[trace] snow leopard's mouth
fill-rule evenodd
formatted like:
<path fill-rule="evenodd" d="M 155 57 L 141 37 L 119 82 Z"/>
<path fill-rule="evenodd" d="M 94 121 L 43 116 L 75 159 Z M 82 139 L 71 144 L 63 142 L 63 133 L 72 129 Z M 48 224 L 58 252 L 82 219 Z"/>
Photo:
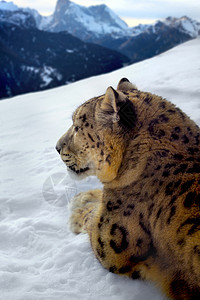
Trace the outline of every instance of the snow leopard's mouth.
<path fill-rule="evenodd" d="M 71 166 L 68 166 L 69 169 L 77 174 L 82 174 L 89 170 L 89 167 L 78 169 L 80 170 L 76 170 L 75 167 Z"/>
<path fill-rule="evenodd" d="M 75 173 L 78 174 L 82 174 L 89 170 L 90 169 L 88 165 L 87 164 L 85 168 L 78 168 L 77 164 L 74 161 L 74 164 L 71 160 L 70 158 L 69 160 L 69 155 L 67 154 L 62 154 L 61 157 L 63 161 L 67 167 L 69 169 Z M 67 156 L 67 160 L 66 158 Z"/>

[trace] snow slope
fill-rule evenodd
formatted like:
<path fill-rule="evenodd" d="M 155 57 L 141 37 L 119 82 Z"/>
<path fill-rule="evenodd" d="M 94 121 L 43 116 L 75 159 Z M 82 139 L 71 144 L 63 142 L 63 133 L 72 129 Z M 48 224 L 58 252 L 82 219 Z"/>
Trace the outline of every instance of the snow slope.
<path fill-rule="evenodd" d="M 57 89 L 21 96 L 0 102 L 0 183 L 1 187 L 0 194 L 0 299 L 5 300 L 71 300 L 75 299 L 92 300 L 110 299 L 115 300 L 161 300 L 165 299 L 151 284 L 120 277 L 109 272 L 102 267 L 93 255 L 87 235 L 74 235 L 68 230 L 69 203 L 73 194 L 99 185 L 96 179 L 90 178 L 84 181 L 76 182 L 69 178 L 64 166 L 54 148 L 57 140 L 71 124 L 71 116 L 76 106 L 91 97 L 104 93 L 108 85 L 116 86 L 121 77 L 127 77 L 141 89 L 159 94 L 174 102 L 187 113 L 200 125 L 200 39 L 195 39 L 156 57 L 119 70 L 112 73 L 83 80 Z"/>

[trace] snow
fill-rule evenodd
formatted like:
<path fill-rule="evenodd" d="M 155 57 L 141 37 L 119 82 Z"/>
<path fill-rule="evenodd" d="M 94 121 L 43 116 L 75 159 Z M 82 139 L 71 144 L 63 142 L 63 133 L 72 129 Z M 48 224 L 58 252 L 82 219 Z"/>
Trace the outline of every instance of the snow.
<path fill-rule="evenodd" d="M 65 86 L 47 91 L 20 96 L 0 102 L 0 182 L 1 186 L 0 217 L 0 287 L 2 300 L 64 300 L 69 299 L 100 300 L 104 299 L 115 300 L 165 300 L 164 296 L 150 283 L 130 280 L 110 273 L 101 266 L 92 252 L 87 235 L 75 235 L 68 229 L 69 205 L 72 196 L 79 192 L 100 186 L 99 182 L 93 177 L 77 182 L 70 178 L 55 149 L 56 142 L 71 124 L 71 116 L 76 107 L 91 97 L 103 94 L 109 85 L 115 87 L 122 77 L 126 77 L 137 85 L 139 89 L 154 92 L 172 101 L 187 113 L 200 125 L 200 39 L 198 38 L 151 59 L 129 66 L 108 74 L 90 78 Z"/>

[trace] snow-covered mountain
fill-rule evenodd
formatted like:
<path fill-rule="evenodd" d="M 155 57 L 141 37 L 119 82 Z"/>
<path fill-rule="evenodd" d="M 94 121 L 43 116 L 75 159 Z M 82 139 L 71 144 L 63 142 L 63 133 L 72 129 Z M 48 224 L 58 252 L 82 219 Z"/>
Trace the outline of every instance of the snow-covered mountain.
<path fill-rule="evenodd" d="M 180 18 L 169 17 L 163 21 L 168 26 L 170 26 L 179 30 L 184 33 L 189 34 L 192 38 L 196 38 L 199 34 L 200 36 L 200 23 L 187 17 L 188 16 L 184 16 Z"/>
<path fill-rule="evenodd" d="M 115 13 L 104 4 L 100 5 L 87 7 L 76 4 L 74 2 L 67 0 L 58 0 L 56 6 L 51 22 L 45 26 L 40 26 L 41 29 L 49 30 L 55 32 L 63 31 L 67 31 L 72 34 L 83 40 L 87 40 L 91 35 L 97 37 L 103 36 L 109 34 L 109 35 L 118 36 L 126 34 L 129 29 L 126 23 L 119 18 Z"/>
<path fill-rule="evenodd" d="M 111 43 L 109 48 L 114 49 L 114 48 L 120 52 L 128 56 L 132 62 L 137 62 L 154 56 L 170 49 L 171 48 L 198 36 L 200 32 L 200 24 L 197 22 L 187 17 L 177 18 L 168 17 L 168 18 L 162 21 L 157 21 L 155 24 L 146 26 L 143 31 L 137 31 L 137 27 L 133 29 L 134 31 L 132 36 L 125 38 L 122 42 L 120 39 L 116 39 Z M 107 46 L 103 41 L 102 45 Z"/>
<path fill-rule="evenodd" d="M 36 11 L 38 10 L 27 8 L 23 8 L 19 7 L 12 2 L 0 1 L 0 23 L 5 22 L 27 28 L 32 27 L 39 27 L 45 17 L 43 17 Z"/>
<path fill-rule="evenodd" d="M 104 4 L 95 6 L 85 7 L 74 3 L 68 0 L 58 0 L 56 6 L 55 11 L 53 15 L 48 17 L 41 16 L 36 10 L 28 8 L 21 8 L 16 5 L 12 2 L 0 1 L 0 22 L 3 17 L 3 13 L 10 11 L 10 16 L 7 16 L 7 21 L 14 23 L 12 19 L 12 15 L 18 14 L 18 18 L 24 19 L 24 13 L 30 14 L 33 18 L 34 17 L 38 28 L 42 30 L 46 30 L 54 32 L 66 31 L 84 40 L 89 35 L 95 35 L 96 37 L 108 34 L 110 34 L 116 37 L 123 35 L 127 35 L 129 28 L 127 24 L 121 19 L 110 9 Z"/>
<path fill-rule="evenodd" d="M 134 37 L 144 33 L 149 33 L 153 32 L 156 33 L 159 25 L 164 26 L 164 25 L 177 30 L 185 34 L 187 34 L 192 38 L 197 37 L 200 33 L 200 23 L 185 16 L 180 18 L 170 17 L 162 21 L 159 21 L 152 25 L 141 25 L 131 28 L 117 15 L 108 7 L 104 4 L 86 7 L 77 4 L 69 0 L 58 0 L 53 15 L 48 17 L 42 16 L 36 10 L 28 8 L 20 8 L 12 2 L 8 2 L 4 1 L 0 1 L 0 23 L 3 17 L 3 13 L 10 11 L 10 17 L 7 15 L 7 22 L 16 22 L 13 16 L 17 13 L 19 20 L 21 15 L 21 19 L 24 20 L 24 14 L 30 14 L 35 19 L 36 25 L 39 29 L 54 32 L 66 31 L 79 38 L 85 41 L 94 41 L 109 36 L 116 39 L 130 37 Z"/>
<path fill-rule="evenodd" d="M 32 28 L 36 27 L 36 24 L 35 19 L 31 14 L 26 12 L 27 11 L 1 11 L 0 9 L 0 22 L 4 22 L 22 27 L 23 28 Z"/>
<path fill-rule="evenodd" d="M 132 28 L 133 30 L 133 35 L 135 36 L 142 33 L 143 32 L 151 32 L 158 33 L 159 31 L 159 27 L 163 26 L 167 26 L 171 28 L 175 29 L 185 34 L 187 34 L 191 36 L 191 38 L 196 38 L 199 34 L 200 36 L 200 23 L 186 16 L 182 16 L 184 17 L 177 18 L 173 17 L 169 17 L 163 20 L 158 21 L 154 24 L 152 25 L 140 25 L 139 28 L 141 30 L 137 31 L 138 26 Z M 146 27 L 141 27 L 141 26 L 145 26 Z"/>
<path fill-rule="evenodd" d="M 93 75 L 103 73 L 122 67 L 124 63 L 137 62 L 152 57 L 188 40 L 197 37 L 200 31 L 200 24 L 197 22 L 187 17 L 175 18 L 170 17 L 163 21 L 159 21 L 152 25 L 141 25 L 131 28 L 123 21 L 111 10 L 105 5 L 101 5 L 86 7 L 78 5 L 68 0 L 58 0 L 54 14 L 48 17 L 43 17 L 35 10 L 28 8 L 20 8 L 12 2 L 0 1 L 0 98 L 7 97 L 31 91 L 35 91 L 55 87 Z M 117 53 L 101 47 L 96 45 L 105 47 L 118 52 Z M 80 47 L 73 45 L 79 43 Z M 97 45 L 87 44 L 89 42 Z M 75 38 L 80 38 L 79 42 Z"/>
<path fill-rule="evenodd" d="M 42 18 L 36 11 L 28 8 L 22 9 L 10 2 L 1 1 L 0 4 L 0 93 L 0 99 L 24 93 L 42 90 L 62 85 L 90 76 L 109 72 L 123 66 L 129 60 L 118 52 L 96 45 L 86 43 L 71 35 L 67 31 L 58 33 L 43 31 L 38 29 L 38 24 L 45 23 L 46 19 Z"/>
<path fill-rule="evenodd" d="M 105 5 L 101 5 L 86 7 L 78 5 L 68 0 L 58 0 L 55 11 L 49 22 L 41 23 L 40 28 L 49 31 L 57 32 L 65 30 L 84 41 L 98 44 L 111 49 L 116 50 L 129 57 L 131 62 L 135 62 L 152 57 L 169 49 L 175 46 L 198 36 L 200 32 L 200 23 L 185 16 L 181 18 L 168 17 L 168 18 L 151 25 L 141 25 L 131 28 L 115 14 Z"/>
<path fill-rule="evenodd" d="M 76 4 L 69 0 L 58 0 L 54 14 L 47 20 L 39 25 L 40 29 L 56 32 L 63 31 L 67 31 L 73 35 L 85 41 L 94 42 L 105 46 L 109 46 L 109 38 L 112 45 L 111 40 L 126 41 L 131 37 L 135 37 L 139 35 L 148 33 L 149 34 L 153 33 L 156 34 L 159 26 L 174 29 L 178 32 L 185 34 L 192 38 L 197 37 L 200 31 L 200 23 L 185 16 L 181 18 L 168 17 L 166 20 L 156 22 L 156 24 L 150 25 L 141 25 L 131 28 L 110 9 L 105 4 L 87 7 Z"/>
<path fill-rule="evenodd" d="M 99 183 L 93 178 L 77 182 L 71 180 L 55 149 L 55 145 L 58 139 L 71 124 L 71 116 L 76 107 L 91 97 L 105 93 L 106 88 L 111 85 L 115 88 L 121 77 L 126 77 L 137 85 L 139 89 L 159 94 L 176 104 L 200 125 L 200 87 L 199 83 L 200 73 L 200 38 L 183 44 L 151 59 L 124 68 L 111 73 L 79 81 L 67 86 L 37 93 L 20 96 L 0 102 L 0 181 L 1 185 L 0 194 L 0 280 L 1 300 L 45 300 L 64 300 L 69 299 L 98 300 L 102 299 L 121 300 L 136 300 L 140 299 L 151 300 L 164 300 L 163 296 L 152 286 L 144 282 L 130 280 L 108 272 L 97 261 L 91 249 L 88 237 L 83 234 L 76 236 L 70 232 L 68 226 L 69 210 L 68 203 L 73 195 L 78 192 L 97 187 Z"/>
<path fill-rule="evenodd" d="M 121 67 L 128 62 L 127 58 L 118 52 L 93 44 L 86 43 L 71 35 L 66 32 L 62 32 L 56 33 L 41 31 L 34 27 L 29 27 L 19 26 L 5 22 L 1 22 L 0 27 L 0 99 L 24 93 L 42 90 L 59 86 L 91 76 L 108 72 Z"/>
<path fill-rule="evenodd" d="M 120 37 L 112 36 L 105 35 L 105 36 L 96 38 L 95 36 L 91 36 L 88 38 L 90 42 L 97 43 L 105 47 L 116 50 L 128 56 L 132 63 L 140 61 L 154 56 L 158 54 L 168 50 L 171 48 L 198 36 L 200 33 L 200 23 L 187 17 L 177 18 L 168 17 L 166 20 L 158 21 L 154 24 L 150 25 L 140 25 L 129 29 L 126 35 Z"/>

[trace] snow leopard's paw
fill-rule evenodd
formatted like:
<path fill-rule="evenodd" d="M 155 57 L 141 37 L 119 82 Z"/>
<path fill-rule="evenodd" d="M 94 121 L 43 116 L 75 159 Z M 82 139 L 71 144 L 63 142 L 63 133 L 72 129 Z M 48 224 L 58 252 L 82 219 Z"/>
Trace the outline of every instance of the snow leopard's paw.
<path fill-rule="evenodd" d="M 100 203 L 102 195 L 102 191 L 97 189 L 98 190 L 91 190 L 87 192 L 83 192 L 77 195 L 72 199 L 71 206 L 72 213 L 69 222 L 71 231 L 78 234 L 79 233 L 86 233 L 87 231 L 87 226 L 89 222 L 91 222 L 92 217 L 94 214 L 94 212 L 97 208 L 99 203 Z"/>

